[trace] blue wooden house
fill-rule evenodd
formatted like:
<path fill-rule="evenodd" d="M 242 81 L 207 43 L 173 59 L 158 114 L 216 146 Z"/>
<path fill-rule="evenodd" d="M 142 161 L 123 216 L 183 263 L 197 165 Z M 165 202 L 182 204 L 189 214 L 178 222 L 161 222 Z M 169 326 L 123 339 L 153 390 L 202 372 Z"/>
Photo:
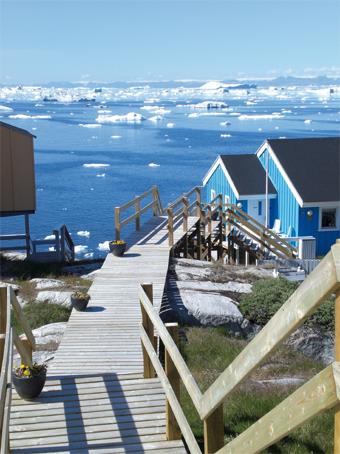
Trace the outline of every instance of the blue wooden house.
<path fill-rule="evenodd" d="M 316 241 L 316 255 L 324 255 L 340 235 L 340 137 L 336 138 L 270 139 L 266 140 L 254 155 L 222 155 L 218 157 L 204 178 L 203 183 L 206 202 L 212 200 L 216 194 L 223 194 L 225 203 L 239 204 L 243 210 L 263 224 L 269 227 L 275 227 L 280 233 L 289 237 L 314 237 Z"/>

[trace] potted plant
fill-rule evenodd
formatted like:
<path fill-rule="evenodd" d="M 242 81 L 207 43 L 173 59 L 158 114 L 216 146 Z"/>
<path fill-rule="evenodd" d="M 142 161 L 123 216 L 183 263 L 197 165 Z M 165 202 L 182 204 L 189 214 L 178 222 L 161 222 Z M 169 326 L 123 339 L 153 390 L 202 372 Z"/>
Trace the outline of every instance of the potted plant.
<path fill-rule="evenodd" d="M 109 247 L 111 252 L 116 256 L 122 256 L 126 250 L 127 245 L 125 241 L 123 240 L 117 240 L 109 242 Z"/>
<path fill-rule="evenodd" d="M 71 301 L 72 307 L 76 309 L 78 311 L 85 311 L 85 310 L 90 299 L 90 295 L 89 295 L 85 292 L 81 291 L 77 291 L 71 294 Z"/>
<path fill-rule="evenodd" d="M 19 396 L 24 399 L 27 400 L 33 399 L 39 396 L 44 386 L 46 379 L 46 372 L 47 368 L 46 364 L 39 365 L 35 363 L 31 366 L 23 364 L 14 370 L 12 378 L 14 386 Z"/>

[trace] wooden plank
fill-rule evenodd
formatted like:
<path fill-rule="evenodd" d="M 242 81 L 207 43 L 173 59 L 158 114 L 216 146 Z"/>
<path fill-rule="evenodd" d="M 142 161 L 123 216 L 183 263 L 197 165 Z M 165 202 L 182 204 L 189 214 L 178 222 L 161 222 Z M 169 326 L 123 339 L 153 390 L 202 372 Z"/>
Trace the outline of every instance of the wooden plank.
<path fill-rule="evenodd" d="M 335 348 L 335 361 L 340 362 L 340 289 L 338 289 L 336 293 L 335 306 L 335 338 L 334 342 Z M 335 413 L 334 420 L 334 454 L 340 454 L 340 406 Z M 339 239 L 336 243 L 340 245 Z"/>
<path fill-rule="evenodd" d="M 18 321 L 22 329 L 23 329 L 27 339 L 29 342 L 32 349 L 35 349 L 35 339 L 32 333 L 31 327 L 30 326 L 27 320 L 23 315 L 23 313 L 20 305 L 18 302 L 12 287 L 10 289 L 10 301 L 13 308 Z"/>
<path fill-rule="evenodd" d="M 176 368 L 169 354 L 165 348 L 165 372 L 169 382 L 178 402 L 180 402 L 180 377 Z M 168 440 L 177 440 L 181 439 L 181 431 L 176 419 L 174 412 L 172 410 L 171 405 L 168 399 L 166 401 L 166 435 Z M 179 344 L 178 323 L 167 323 L 165 325 L 168 331 L 174 342 L 178 346 Z"/>
<path fill-rule="evenodd" d="M 340 401 L 340 362 L 335 362 L 314 377 L 298 389 L 272 410 L 224 447 L 217 452 L 221 454 L 237 454 L 243 452 L 247 452 L 247 454 L 253 454 L 261 452 L 268 447 L 290 433 L 290 432 L 321 412 L 338 405 Z"/>

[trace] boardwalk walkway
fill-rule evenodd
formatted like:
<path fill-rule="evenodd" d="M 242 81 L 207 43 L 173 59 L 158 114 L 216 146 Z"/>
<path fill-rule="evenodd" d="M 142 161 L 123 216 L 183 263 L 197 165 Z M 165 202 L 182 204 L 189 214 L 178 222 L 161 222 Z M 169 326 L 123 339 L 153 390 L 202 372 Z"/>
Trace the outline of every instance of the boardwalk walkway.
<path fill-rule="evenodd" d="M 11 412 L 11 431 L 10 436 L 12 453 L 112 453 L 125 452 L 186 453 L 182 441 L 167 441 L 165 434 L 165 402 L 163 390 L 157 378 L 145 380 L 141 377 L 143 367 L 139 328 L 141 318 L 138 297 L 138 285 L 143 282 L 153 282 L 154 304 L 158 309 L 161 303 L 168 267 L 169 255 L 168 240 L 165 217 L 154 217 L 127 241 L 130 247 L 124 257 L 118 258 L 109 253 L 90 288 L 91 300 L 87 312 L 72 312 L 65 334 L 53 361 L 49 368 L 47 384 L 39 399 L 33 402 L 24 402 L 14 394 Z M 183 236 L 182 227 L 178 225 L 174 234 L 175 243 Z M 197 222 L 197 217 L 188 217 L 189 228 Z"/>

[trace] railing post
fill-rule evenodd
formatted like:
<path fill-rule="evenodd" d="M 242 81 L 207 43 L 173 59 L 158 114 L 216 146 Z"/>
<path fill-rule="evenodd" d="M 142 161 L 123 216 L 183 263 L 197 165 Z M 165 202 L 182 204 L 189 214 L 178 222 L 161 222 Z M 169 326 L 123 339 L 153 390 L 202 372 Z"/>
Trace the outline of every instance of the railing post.
<path fill-rule="evenodd" d="M 7 287 L 0 287 L 0 366 L 2 363 L 4 351 L 5 339 L 6 330 L 7 312 Z"/>
<path fill-rule="evenodd" d="M 25 235 L 26 249 L 26 253 L 27 257 L 29 257 L 31 253 L 30 246 L 30 231 L 29 218 L 29 214 L 25 214 Z"/>
<path fill-rule="evenodd" d="M 140 198 L 141 197 L 137 196 L 135 198 L 135 213 L 136 211 L 135 226 L 137 231 L 140 230 Z"/>
<path fill-rule="evenodd" d="M 187 197 L 183 197 L 182 199 L 183 205 L 183 231 L 186 232 L 187 232 L 188 228 L 188 220 L 189 212 L 188 208 L 189 206 L 189 202 Z"/>
<path fill-rule="evenodd" d="M 63 261 L 65 258 L 65 240 L 66 242 L 65 235 L 65 226 L 63 225 L 60 230 L 60 255 Z"/>
<path fill-rule="evenodd" d="M 178 372 L 167 350 L 165 348 L 165 370 L 167 377 L 176 396 L 179 402 L 180 400 L 180 377 Z M 167 440 L 181 440 L 181 431 L 168 400 L 166 400 L 166 434 Z M 165 325 L 177 346 L 179 345 L 178 323 L 166 323 Z"/>
<path fill-rule="evenodd" d="M 115 237 L 116 241 L 120 240 L 120 207 L 115 207 Z"/>
<path fill-rule="evenodd" d="M 173 219 L 173 211 L 171 208 L 167 208 L 166 211 L 167 211 L 168 219 L 168 234 L 169 240 L 168 238 L 169 245 L 171 248 L 174 244 L 174 238 Z"/>
<path fill-rule="evenodd" d="M 152 186 L 152 195 L 154 204 L 153 207 L 153 216 L 157 216 L 159 214 L 158 199 L 157 188 L 156 186 Z"/>
<path fill-rule="evenodd" d="M 201 189 L 200 187 L 196 187 L 195 189 L 196 195 L 196 216 L 199 217 L 200 217 L 201 203 Z"/>
<path fill-rule="evenodd" d="M 213 413 L 204 420 L 204 454 L 213 454 L 224 446 L 224 430 L 223 407 L 222 403 Z"/>
<path fill-rule="evenodd" d="M 142 325 L 147 334 L 151 342 L 154 346 L 154 327 L 147 314 L 142 304 L 141 303 L 142 321 Z M 147 352 L 142 344 L 143 355 L 144 373 L 144 378 L 155 378 L 155 372 L 151 361 L 149 357 Z M 140 284 L 152 305 L 153 303 L 153 285 L 149 283 Z"/>
<path fill-rule="evenodd" d="M 335 308 L 335 361 L 340 361 L 340 289 L 338 289 L 336 293 Z M 334 434 L 334 454 L 340 454 L 340 409 L 339 407 L 335 413 Z M 336 242 L 340 247 L 340 242 L 339 238 Z"/>
<path fill-rule="evenodd" d="M 57 230 L 53 230 L 53 233 L 55 237 L 55 251 L 58 258 L 59 261 L 60 259 L 60 240 L 59 231 Z"/>

